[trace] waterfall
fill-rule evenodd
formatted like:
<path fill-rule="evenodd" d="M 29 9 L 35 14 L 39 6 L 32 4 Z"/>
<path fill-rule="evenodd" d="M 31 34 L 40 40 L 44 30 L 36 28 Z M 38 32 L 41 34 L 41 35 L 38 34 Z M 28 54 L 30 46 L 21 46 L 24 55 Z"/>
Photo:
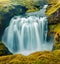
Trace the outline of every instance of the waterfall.
<path fill-rule="evenodd" d="M 27 55 L 33 52 L 40 51 L 48 50 L 52 50 L 52 43 L 48 42 L 47 41 L 48 24 L 48 21 L 46 16 L 41 17 L 43 16 L 38 16 L 32 15 L 34 16 L 31 15 L 26 17 L 16 16 L 11 19 L 9 26 L 5 29 L 2 39 L 2 40 L 5 45 L 10 51 L 11 52 L 14 54 L 18 54 L 19 53 L 25 55 Z"/>

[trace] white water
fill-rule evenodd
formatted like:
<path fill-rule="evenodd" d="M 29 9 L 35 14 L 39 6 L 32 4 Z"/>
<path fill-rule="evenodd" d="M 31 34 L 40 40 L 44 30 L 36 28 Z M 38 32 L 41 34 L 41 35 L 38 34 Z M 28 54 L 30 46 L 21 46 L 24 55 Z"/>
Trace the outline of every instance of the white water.
<path fill-rule="evenodd" d="M 10 51 L 11 52 L 14 54 L 16 54 L 20 53 L 24 55 L 28 55 L 29 54 L 37 51 L 52 50 L 53 45 L 52 44 L 52 43 L 47 42 L 47 38 L 48 26 L 48 22 L 46 17 L 44 15 L 43 17 L 39 16 L 36 16 L 32 15 L 34 16 L 29 15 L 31 16 L 27 17 L 16 16 L 11 19 L 9 26 L 5 29 L 2 39 L 3 42 Z"/>

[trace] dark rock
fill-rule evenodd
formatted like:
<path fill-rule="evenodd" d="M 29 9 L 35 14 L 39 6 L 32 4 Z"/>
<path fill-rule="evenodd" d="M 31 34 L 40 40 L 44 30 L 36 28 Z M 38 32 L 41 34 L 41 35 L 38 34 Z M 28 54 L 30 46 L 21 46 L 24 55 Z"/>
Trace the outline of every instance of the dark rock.
<path fill-rule="evenodd" d="M 13 7 L 11 10 L 10 8 L 8 12 L 3 12 L 5 11 L 0 12 L 0 17 L 1 15 L 2 19 L 0 18 L 1 25 L 0 26 L 0 40 L 1 40 L 3 32 L 4 32 L 5 28 L 9 25 L 11 18 L 15 16 L 16 15 L 20 15 L 25 14 L 25 13 L 27 10 L 27 8 L 23 6 L 19 5 L 12 5 Z M 5 6 L 4 10 L 6 8 Z"/>
<path fill-rule="evenodd" d="M 60 23 L 60 7 L 57 11 L 48 17 L 49 25 L 52 25 Z"/>
<path fill-rule="evenodd" d="M 0 42 L 0 56 L 7 55 L 13 54 L 5 47 L 5 45 L 4 44 Z"/>

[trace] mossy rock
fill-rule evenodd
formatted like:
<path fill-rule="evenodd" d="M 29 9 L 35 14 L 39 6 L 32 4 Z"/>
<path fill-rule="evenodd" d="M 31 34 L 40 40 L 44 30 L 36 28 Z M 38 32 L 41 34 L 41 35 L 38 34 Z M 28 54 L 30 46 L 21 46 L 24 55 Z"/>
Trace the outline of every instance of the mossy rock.
<path fill-rule="evenodd" d="M 6 48 L 4 44 L 0 42 L 0 56 L 12 54 L 12 52 L 11 54 L 7 48 Z"/>
<path fill-rule="evenodd" d="M 56 50 L 60 50 L 60 44 L 55 44 L 54 49 Z"/>
<path fill-rule="evenodd" d="M 57 0 L 47 0 L 48 4 L 52 4 L 53 5 L 57 3 L 59 1 Z"/>
<path fill-rule="evenodd" d="M 1 38 L 5 29 L 9 24 L 12 17 L 25 14 L 25 13 L 27 10 L 27 8 L 21 5 L 17 5 L 12 4 L 4 6 L 3 6 L 1 10 L 0 8 L 0 41 L 1 39 Z"/>
<path fill-rule="evenodd" d="M 8 64 L 6 63 L 11 64 L 60 64 L 60 50 L 57 50 L 53 51 L 52 53 L 52 51 L 38 52 L 30 54 L 32 55 L 26 56 L 20 54 L 12 55 L 10 55 L 0 57 L 0 64 Z M 34 57 L 34 61 L 33 59 Z"/>

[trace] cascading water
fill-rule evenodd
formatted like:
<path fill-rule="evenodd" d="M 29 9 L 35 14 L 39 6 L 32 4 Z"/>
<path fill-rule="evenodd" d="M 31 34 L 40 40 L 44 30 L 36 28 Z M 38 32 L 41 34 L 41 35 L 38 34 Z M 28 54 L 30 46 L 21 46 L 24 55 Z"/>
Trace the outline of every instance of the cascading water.
<path fill-rule="evenodd" d="M 52 50 L 52 43 L 48 43 L 47 40 L 48 25 L 47 17 L 43 16 L 44 17 L 38 16 L 34 16 L 36 15 L 30 16 L 32 15 L 25 17 L 17 16 L 13 17 L 10 22 L 9 26 L 6 28 L 4 33 L 2 39 L 3 42 L 10 51 L 14 54 L 20 53 L 24 55 L 27 55 L 33 52 L 47 50 Z"/>

